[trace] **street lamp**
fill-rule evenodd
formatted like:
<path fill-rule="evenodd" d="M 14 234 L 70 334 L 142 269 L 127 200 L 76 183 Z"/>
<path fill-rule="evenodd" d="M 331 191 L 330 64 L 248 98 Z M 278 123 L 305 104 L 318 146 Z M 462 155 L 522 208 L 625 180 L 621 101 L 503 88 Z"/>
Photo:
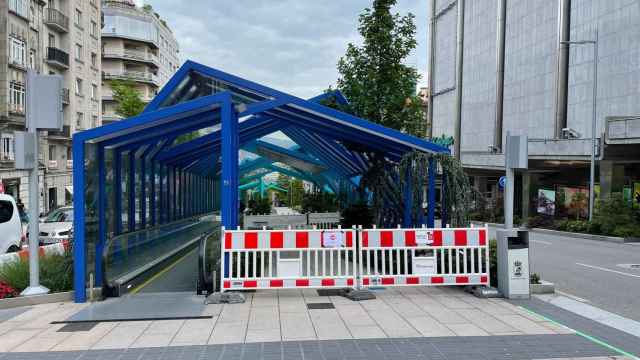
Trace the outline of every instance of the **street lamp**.
<path fill-rule="evenodd" d="M 593 95 L 592 112 L 592 129 L 591 138 L 592 142 L 591 151 L 590 176 L 589 191 L 589 221 L 593 221 L 594 199 L 595 166 L 596 142 L 596 118 L 597 84 L 598 45 L 598 33 L 596 28 L 594 36 L 594 40 L 568 41 L 561 41 L 560 44 L 575 45 L 593 45 L 594 53 L 593 59 L 594 63 L 593 84 L 592 97 Z"/>

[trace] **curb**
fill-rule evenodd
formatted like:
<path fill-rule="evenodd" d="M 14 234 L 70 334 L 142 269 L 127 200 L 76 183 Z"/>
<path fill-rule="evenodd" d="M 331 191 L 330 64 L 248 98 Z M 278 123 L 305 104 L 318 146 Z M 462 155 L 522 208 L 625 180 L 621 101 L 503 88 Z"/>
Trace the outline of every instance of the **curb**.
<path fill-rule="evenodd" d="M 548 229 L 540 228 L 529 228 L 530 232 L 535 232 L 543 234 L 555 235 L 572 238 L 608 242 L 622 244 L 632 243 L 636 241 L 630 241 L 625 238 L 591 234 L 581 233 L 568 232 Z M 496 223 L 486 223 L 491 227 L 501 228 L 505 225 Z M 485 223 L 476 221 L 470 222 L 475 225 L 484 225 Z"/>
<path fill-rule="evenodd" d="M 20 297 L 4 299 L 0 300 L 0 309 L 6 309 L 18 307 L 30 306 L 43 304 L 50 303 L 67 302 L 72 300 L 74 292 L 70 291 L 68 292 L 64 292 L 40 295 L 25 297 Z"/>
<path fill-rule="evenodd" d="M 0 310 L 8 309 L 12 308 L 30 306 L 51 303 L 69 302 L 73 301 L 74 295 L 74 291 L 69 291 L 63 292 L 31 296 L 21 296 L 13 298 L 0 299 Z M 98 300 L 102 295 L 102 288 L 93 288 L 93 298 Z M 87 287 L 87 298 L 89 299 L 91 290 Z"/>

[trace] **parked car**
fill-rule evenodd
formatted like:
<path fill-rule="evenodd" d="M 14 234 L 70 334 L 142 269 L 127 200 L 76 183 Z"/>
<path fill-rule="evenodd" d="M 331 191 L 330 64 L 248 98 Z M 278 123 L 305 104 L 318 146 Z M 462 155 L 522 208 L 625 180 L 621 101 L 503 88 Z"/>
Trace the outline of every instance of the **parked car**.
<path fill-rule="evenodd" d="M 56 243 L 68 240 L 72 237 L 73 219 L 73 207 L 61 207 L 49 213 L 43 221 L 39 225 L 39 240 L 40 244 L 45 245 Z"/>
<path fill-rule="evenodd" d="M 22 227 L 19 212 L 15 201 L 12 196 L 5 194 L 0 194 L 0 253 L 13 252 L 20 250 L 20 247 L 23 235 Z"/>

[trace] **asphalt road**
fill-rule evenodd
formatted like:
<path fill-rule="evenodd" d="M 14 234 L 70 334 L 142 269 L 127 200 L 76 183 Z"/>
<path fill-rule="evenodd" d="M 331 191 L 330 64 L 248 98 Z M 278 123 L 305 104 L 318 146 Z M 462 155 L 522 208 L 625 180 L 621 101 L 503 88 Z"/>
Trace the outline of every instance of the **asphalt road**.
<path fill-rule="evenodd" d="M 640 268 L 624 268 L 620 264 L 640 264 L 640 244 L 618 244 L 591 240 L 570 238 L 553 235 L 536 233 L 530 233 L 530 251 L 531 271 L 540 275 L 542 279 L 556 283 L 556 290 L 571 295 L 592 305 L 616 314 L 635 320 L 640 322 Z"/>
<path fill-rule="evenodd" d="M 163 292 L 178 292 L 191 291 L 195 294 L 196 290 L 197 272 L 198 266 L 197 249 L 194 249 L 182 257 L 171 263 L 148 281 L 140 285 L 136 292 L 142 293 Z"/>

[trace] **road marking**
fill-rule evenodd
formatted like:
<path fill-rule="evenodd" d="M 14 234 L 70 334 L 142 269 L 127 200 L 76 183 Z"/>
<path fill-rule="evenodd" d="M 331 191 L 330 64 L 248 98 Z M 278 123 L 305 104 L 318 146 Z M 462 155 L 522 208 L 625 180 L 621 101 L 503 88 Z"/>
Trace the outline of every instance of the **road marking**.
<path fill-rule="evenodd" d="M 552 245 L 552 243 L 550 242 L 539 240 L 530 240 L 531 242 L 544 244 L 547 245 Z"/>
<path fill-rule="evenodd" d="M 597 266 L 579 263 L 576 263 L 576 265 L 599 270 L 618 274 L 636 278 L 640 278 L 640 275 L 636 275 L 610 269 Z"/>
<path fill-rule="evenodd" d="M 576 330 L 550 318 L 536 312 L 524 306 L 520 305 L 519 307 L 530 313 L 543 319 L 547 321 L 562 327 L 574 332 L 575 334 L 604 347 L 620 354 L 636 360 L 640 360 L 639 358 L 632 354 L 620 348 L 618 348 L 584 332 Z"/>
<path fill-rule="evenodd" d="M 194 251 L 195 250 L 192 250 L 172 263 L 168 266 L 141 284 L 137 287 L 130 291 L 129 294 L 135 294 L 164 274 L 173 268 L 179 263 L 182 261 Z"/>

